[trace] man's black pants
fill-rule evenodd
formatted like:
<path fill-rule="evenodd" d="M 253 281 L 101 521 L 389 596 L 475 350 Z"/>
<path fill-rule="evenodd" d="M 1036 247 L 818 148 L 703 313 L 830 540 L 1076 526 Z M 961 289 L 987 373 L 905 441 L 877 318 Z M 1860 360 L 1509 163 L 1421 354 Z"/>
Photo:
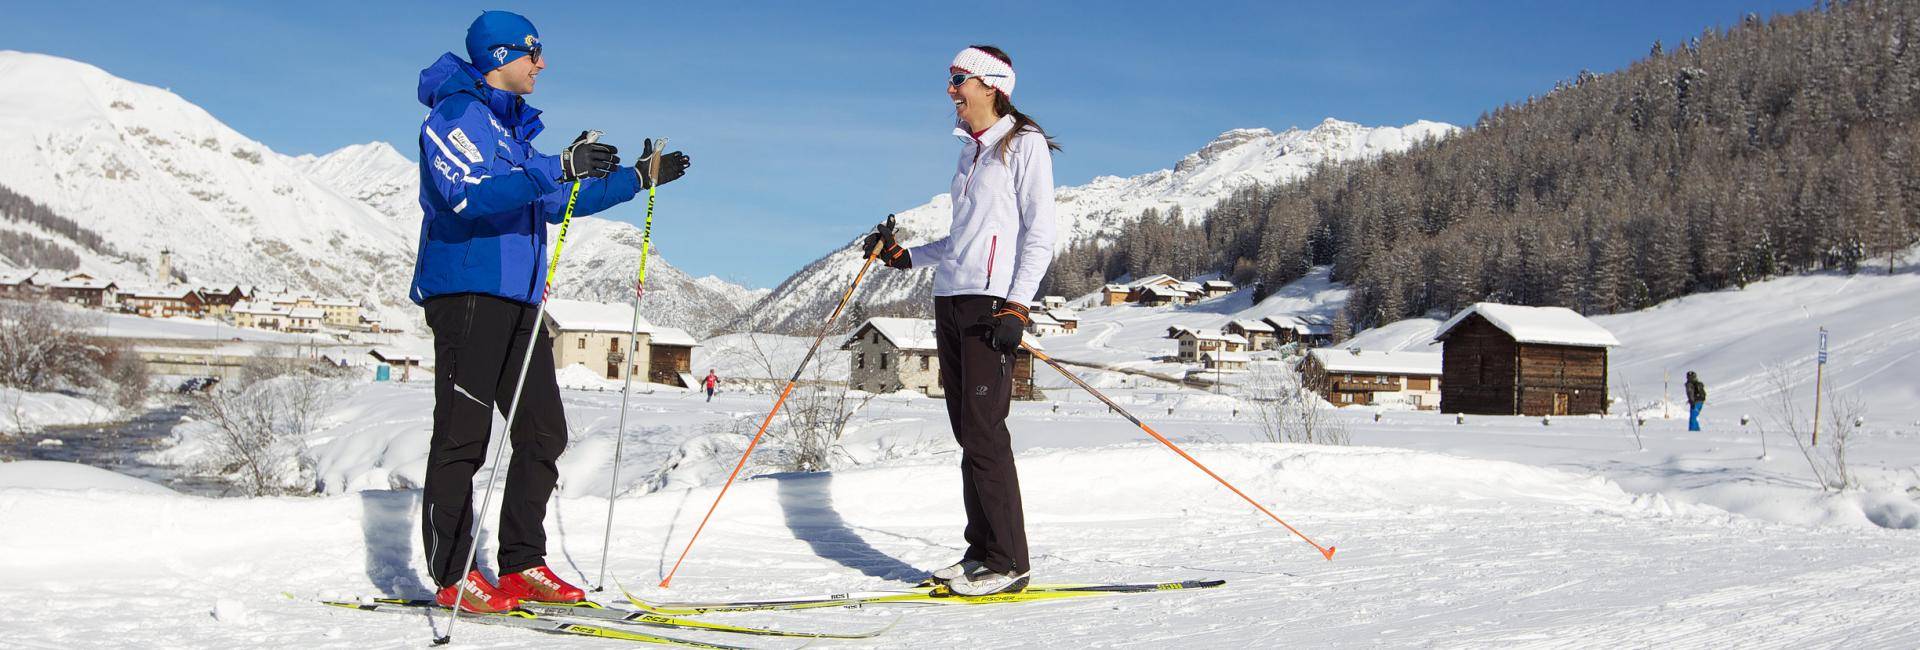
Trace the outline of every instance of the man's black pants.
<path fill-rule="evenodd" d="M 950 423 L 962 452 L 961 467 L 964 500 L 968 521 L 964 535 L 969 547 L 963 557 L 981 562 L 995 572 L 1025 572 L 1030 569 L 1020 490 L 1009 433 L 1005 423 L 1011 403 L 1013 356 L 995 351 L 987 343 L 978 322 L 998 309 L 1004 299 L 992 296 L 935 297 L 936 335 L 941 377 Z"/>
<path fill-rule="evenodd" d="M 506 417 L 530 333 L 536 326 L 536 306 L 487 295 L 465 294 L 431 298 L 424 305 L 427 323 L 433 333 L 436 361 L 433 425 L 424 486 L 422 530 L 430 574 L 441 588 L 458 582 L 467 571 L 462 565 L 470 550 L 474 503 L 473 476 L 486 461 L 494 411 Z M 500 505 L 498 572 L 503 575 L 545 564 L 545 508 L 558 479 L 556 462 L 567 443 L 567 429 L 555 375 L 551 342 L 541 327 L 510 440 L 513 448 Z"/>

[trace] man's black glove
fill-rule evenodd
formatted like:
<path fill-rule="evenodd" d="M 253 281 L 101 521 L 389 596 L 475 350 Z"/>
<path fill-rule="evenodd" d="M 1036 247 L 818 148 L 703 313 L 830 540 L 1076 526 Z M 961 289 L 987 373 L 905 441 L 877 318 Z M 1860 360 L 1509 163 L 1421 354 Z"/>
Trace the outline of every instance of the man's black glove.
<path fill-rule="evenodd" d="M 983 337 L 991 348 L 1003 354 L 1012 352 L 1020 346 L 1025 330 L 1030 323 L 1029 310 L 1026 306 L 1016 302 L 1005 301 L 1000 308 L 991 314 L 982 318 L 977 325 L 983 330 Z"/>
<path fill-rule="evenodd" d="M 875 232 L 869 235 L 863 243 L 862 253 L 871 254 L 879 247 L 878 258 L 888 266 L 897 269 L 908 269 L 912 267 L 911 256 L 905 248 L 899 245 L 895 239 L 895 224 L 894 215 L 889 215 L 888 219 L 877 227 Z"/>
<path fill-rule="evenodd" d="M 691 164 L 691 158 L 680 151 L 661 154 L 657 181 L 650 176 L 649 162 L 653 155 L 653 141 L 649 139 L 645 141 L 640 161 L 636 168 L 640 176 L 642 189 L 662 185 L 682 177 Z"/>
<path fill-rule="evenodd" d="M 579 137 L 563 150 L 561 155 L 562 173 L 561 182 L 573 182 L 587 177 L 604 178 L 617 169 L 620 160 L 614 146 L 600 143 L 596 141 L 601 133 L 592 131 L 583 131 Z"/>

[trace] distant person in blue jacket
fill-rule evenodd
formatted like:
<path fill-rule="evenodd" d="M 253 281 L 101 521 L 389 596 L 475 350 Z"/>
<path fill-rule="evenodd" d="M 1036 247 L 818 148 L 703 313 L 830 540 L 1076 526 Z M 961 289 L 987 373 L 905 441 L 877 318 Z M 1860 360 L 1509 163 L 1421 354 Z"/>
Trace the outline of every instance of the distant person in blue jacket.
<path fill-rule="evenodd" d="M 595 142 L 584 133 L 556 156 L 543 155 L 531 143 L 542 130 L 541 113 L 523 100 L 548 64 L 537 32 L 528 19 L 510 12 L 488 11 L 473 21 L 466 34 L 467 59 L 448 52 L 420 73 L 417 98 L 431 109 L 420 130 L 420 202 L 424 215 L 410 296 L 424 308 L 436 351 L 435 402 L 423 497 L 422 534 L 440 605 L 484 612 L 513 609 L 519 600 L 579 601 L 585 594 L 556 577 L 545 565 L 544 509 L 558 478 L 556 463 L 566 444 L 567 432 L 548 335 L 534 319 L 546 279 L 547 225 L 561 221 L 572 184 L 580 186 L 574 213 L 588 216 L 634 198 L 640 190 L 681 177 L 691 162 L 681 151 L 664 155 L 657 178 L 651 178 L 640 167 L 622 167 L 615 147 Z M 463 563 L 469 553 L 473 512 L 472 478 L 486 458 L 493 412 L 507 413 L 529 337 L 540 330 L 510 439 L 514 449 L 507 471 L 499 525 L 498 587 Z M 653 154 L 648 140 L 641 160 Z"/>
<path fill-rule="evenodd" d="M 1686 375 L 1685 389 L 1689 410 L 1689 431 L 1701 431 L 1699 417 L 1706 401 L 1706 390 L 1703 383 L 1699 379 L 1694 371 L 1688 371 Z"/>

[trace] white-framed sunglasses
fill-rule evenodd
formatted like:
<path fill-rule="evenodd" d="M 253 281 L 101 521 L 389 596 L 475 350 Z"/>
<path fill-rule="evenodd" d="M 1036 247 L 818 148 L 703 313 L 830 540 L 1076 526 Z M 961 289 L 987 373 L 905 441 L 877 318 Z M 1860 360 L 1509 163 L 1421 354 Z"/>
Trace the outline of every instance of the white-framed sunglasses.
<path fill-rule="evenodd" d="M 949 86 L 957 87 L 965 83 L 966 80 L 973 78 L 983 78 L 987 77 L 1002 78 L 1007 77 L 1008 75 L 993 73 L 978 74 L 956 73 L 950 75 L 949 82 Z"/>

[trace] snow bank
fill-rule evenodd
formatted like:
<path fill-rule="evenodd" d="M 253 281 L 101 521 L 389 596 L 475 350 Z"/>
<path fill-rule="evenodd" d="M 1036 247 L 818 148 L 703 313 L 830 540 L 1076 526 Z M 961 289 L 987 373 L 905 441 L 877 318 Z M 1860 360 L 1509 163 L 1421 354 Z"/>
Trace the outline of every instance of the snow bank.
<path fill-rule="evenodd" d="M 75 463 L 48 461 L 17 461 L 0 463 L 0 489 L 91 490 L 156 495 L 177 495 L 173 490 L 157 484 L 109 471 Z"/>
<path fill-rule="evenodd" d="M 109 421 L 120 416 L 119 410 L 84 398 L 58 393 L 29 392 L 14 388 L 0 388 L 0 434 L 36 430 L 41 427 L 83 424 Z"/>

